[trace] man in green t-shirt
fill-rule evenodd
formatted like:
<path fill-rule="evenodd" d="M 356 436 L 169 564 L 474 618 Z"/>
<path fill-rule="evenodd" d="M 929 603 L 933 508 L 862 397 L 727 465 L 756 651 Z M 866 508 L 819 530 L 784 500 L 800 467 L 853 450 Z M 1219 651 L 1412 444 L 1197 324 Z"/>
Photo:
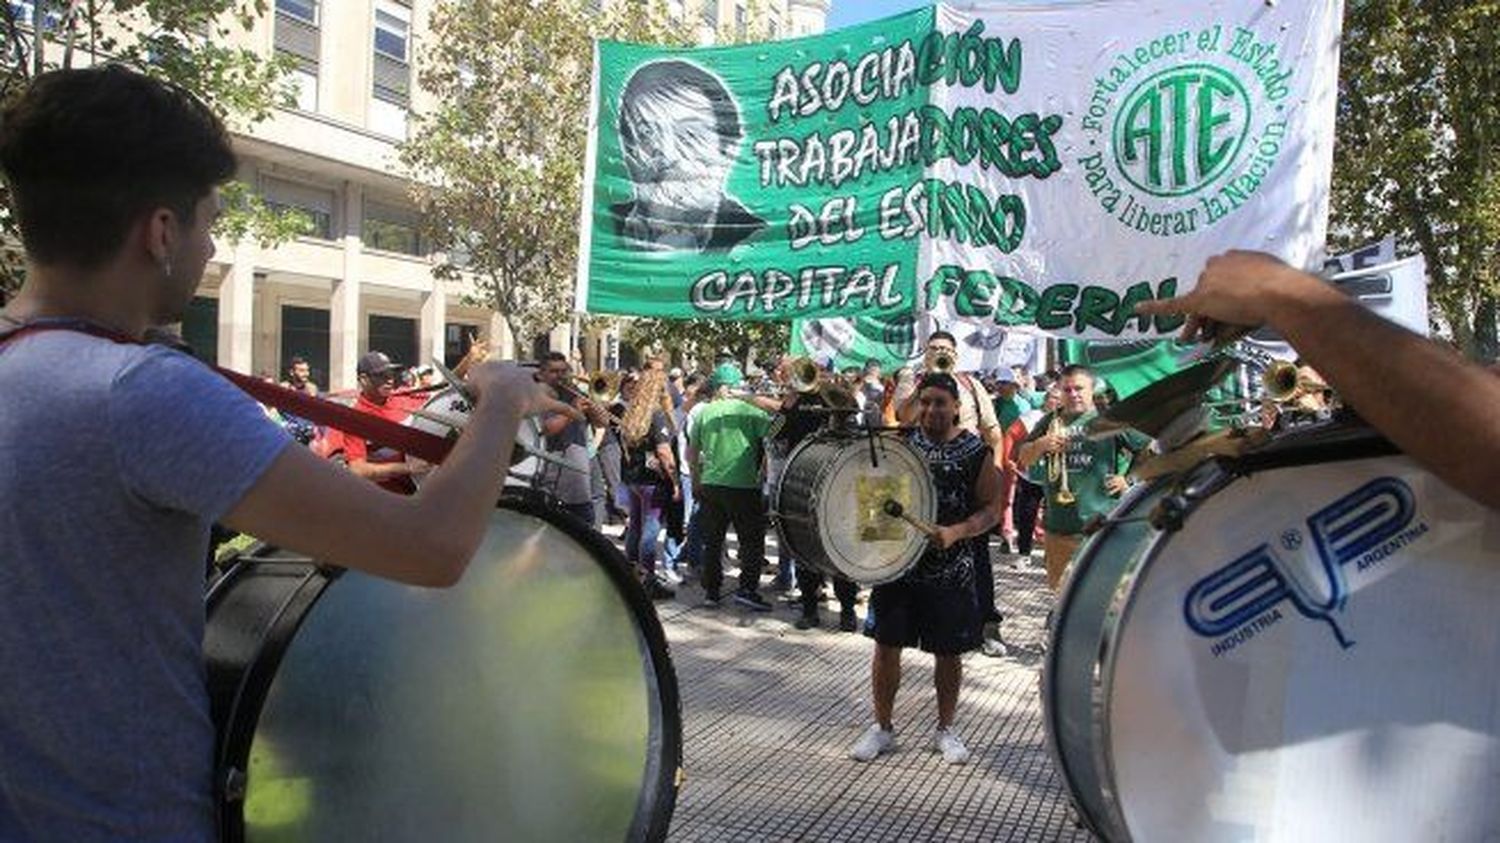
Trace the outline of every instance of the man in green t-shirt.
<path fill-rule="evenodd" d="M 1049 464 L 1045 476 L 1046 506 L 1044 524 L 1046 531 L 1045 557 L 1048 584 L 1055 592 L 1060 584 L 1067 567 L 1081 543 L 1083 527 L 1096 516 L 1109 513 L 1129 484 L 1125 476 L 1135 456 L 1150 446 L 1150 439 L 1135 431 L 1124 431 L 1098 440 L 1084 437 L 1085 425 L 1096 416 L 1093 401 L 1094 376 L 1087 368 L 1076 365 L 1063 369 L 1058 385 L 1062 405 L 1059 410 L 1044 417 L 1017 451 L 1017 464 L 1024 470 L 1040 459 Z M 1057 471 L 1050 470 L 1054 455 L 1062 455 Z"/>
<path fill-rule="evenodd" d="M 715 606 L 720 602 L 723 573 L 722 551 L 728 526 L 733 523 L 739 544 L 740 577 L 735 602 L 754 611 L 769 612 L 772 606 L 759 594 L 758 586 L 764 564 L 766 519 L 761 493 L 761 471 L 763 441 L 771 422 L 771 416 L 757 407 L 728 393 L 743 383 L 743 376 L 733 363 L 719 364 L 709 380 L 713 398 L 696 415 L 688 434 L 688 459 L 691 469 L 694 499 L 698 501 L 703 541 L 702 579 L 706 600 Z"/>

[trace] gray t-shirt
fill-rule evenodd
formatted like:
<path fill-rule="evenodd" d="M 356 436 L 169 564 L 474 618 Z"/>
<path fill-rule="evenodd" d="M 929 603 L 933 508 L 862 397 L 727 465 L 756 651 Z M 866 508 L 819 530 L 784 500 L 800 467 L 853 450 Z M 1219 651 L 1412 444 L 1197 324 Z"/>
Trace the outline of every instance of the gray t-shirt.
<path fill-rule="evenodd" d="M 215 839 L 211 782 L 215 737 L 207 695 L 203 654 L 205 558 L 210 524 L 231 510 L 291 439 L 248 397 L 193 358 L 163 347 L 123 344 L 63 329 L 24 335 L 0 347 L 0 620 L 0 840 L 109 840 L 202 841 Z"/>

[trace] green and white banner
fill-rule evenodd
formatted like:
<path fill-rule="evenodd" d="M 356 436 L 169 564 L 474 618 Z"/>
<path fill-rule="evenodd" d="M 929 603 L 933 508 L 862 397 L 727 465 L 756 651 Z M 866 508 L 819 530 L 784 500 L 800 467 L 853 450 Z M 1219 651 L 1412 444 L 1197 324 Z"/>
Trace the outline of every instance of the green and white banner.
<path fill-rule="evenodd" d="M 597 47 L 578 281 L 578 308 L 591 312 L 677 317 L 771 319 L 908 315 L 955 332 L 993 334 L 1022 326 L 1064 337 L 1151 338 L 1171 333 L 1179 321 L 1133 316 L 1135 303 L 1189 290 L 1207 257 L 1230 248 L 1264 249 L 1302 266 L 1318 266 L 1326 225 L 1341 3 L 1212 0 L 1188 4 L 1154 0 L 1085 0 L 929 8 L 819 36 L 746 46 L 678 50 L 600 41 Z"/>

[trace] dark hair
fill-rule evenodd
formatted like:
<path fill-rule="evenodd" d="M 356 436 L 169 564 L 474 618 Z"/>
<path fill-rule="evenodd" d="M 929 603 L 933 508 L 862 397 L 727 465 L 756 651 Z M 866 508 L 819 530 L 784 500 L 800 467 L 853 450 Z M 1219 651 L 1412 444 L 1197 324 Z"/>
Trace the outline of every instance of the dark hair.
<path fill-rule="evenodd" d="M 925 374 L 918 382 L 918 393 L 928 388 L 938 388 L 951 394 L 955 401 L 960 399 L 959 387 L 956 380 L 950 374 L 933 372 Z"/>
<path fill-rule="evenodd" d="M 541 362 L 545 363 L 562 362 L 567 363 L 568 359 L 563 353 L 555 351 L 548 351 L 541 356 Z"/>
<path fill-rule="evenodd" d="M 1063 367 L 1058 375 L 1059 379 L 1076 375 L 1083 375 L 1093 379 L 1093 373 L 1091 369 L 1081 364 L 1070 364 Z"/>
<path fill-rule="evenodd" d="M 308 362 L 303 356 L 294 356 L 289 359 L 288 367 L 295 367 L 295 366 L 308 364 Z"/>
<path fill-rule="evenodd" d="M 118 253 L 131 226 L 143 215 L 159 207 L 172 210 L 183 225 L 193 224 L 195 204 L 235 173 L 236 161 L 223 123 L 204 103 L 182 88 L 115 64 L 84 69 L 51 71 L 37 77 L 23 96 L 0 115 L 0 167 L 14 196 L 23 243 L 31 258 L 41 264 L 66 263 L 85 270 L 97 268 Z"/>
<path fill-rule="evenodd" d="M 651 62 L 638 68 L 631 76 L 620 96 L 619 125 L 622 140 L 628 144 L 636 143 L 635 130 L 629 116 L 641 98 L 654 96 L 680 88 L 695 89 L 708 100 L 712 107 L 721 150 L 727 148 L 740 139 L 742 133 L 738 108 L 725 87 L 716 77 L 696 65 L 682 60 L 672 59 Z"/>
<path fill-rule="evenodd" d="M 687 373 L 683 382 L 683 390 L 689 390 L 694 388 L 704 382 L 705 378 L 701 373 L 695 372 Z"/>
<path fill-rule="evenodd" d="M 956 337 L 951 333 L 945 330 L 937 330 L 930 334 L 927 341 L 930 343 L 934 340 L 945 339 L 956 347 L 957 343 Z"/>

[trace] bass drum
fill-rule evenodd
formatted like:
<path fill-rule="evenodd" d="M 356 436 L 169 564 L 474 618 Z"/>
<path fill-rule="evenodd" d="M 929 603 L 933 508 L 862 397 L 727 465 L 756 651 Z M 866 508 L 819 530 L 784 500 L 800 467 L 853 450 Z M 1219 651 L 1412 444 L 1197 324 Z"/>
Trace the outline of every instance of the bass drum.
<path fill-rule="evenodd" d="M 1212 463 L 1133 491 L 1082 549 L 1060 598 L 1042 680 L 1048 744 L 1083 823 L 1104 840 L 1278 841 L 1283 840 L 1491 840 L 1500 835 L 1500 809 L 1493 797 L 1500 775 L 1500 628 L 1493 619 L 1500 600 L 1500 517 L 1428 474 L 1365 428 L 1333 427 L 1291 433 L 1234 460 Z"/>
<path fill-rule="evenodd" d="M 529 497 L 502 500 L 480 550 L 459 585 L 442 591 L 406 586 L 258 546 L 234 561 L 208 591 L 205 645 L 211 701 L 219 735 L 217 770 L 222 838 L 227 841 L 439 840 L 448 841 L 542 840 L 605 841 L 664 840 L 675 802 L 682 743 L 678 690 L 661 625 L 620 555 L 605 539 Z"/>
<path fill-rule="evenodd" d="M 780 545 L 801 564 L 808 564 L 826 574 L 844 577 L 861 585 L 872 586 L 898 579 L 918 561 L 927 544 L 925 537 L 899 519 L 886 515 L 882 508 L 887 499 L 898 501 L 909 514 L 931 523 L 936 517 L 936 495 L 931 473 L 923 457 L 903 439 L 891 434 L 823 432 L 803 441 L 791 453 L 773 493 L 772 505 Z"/>

